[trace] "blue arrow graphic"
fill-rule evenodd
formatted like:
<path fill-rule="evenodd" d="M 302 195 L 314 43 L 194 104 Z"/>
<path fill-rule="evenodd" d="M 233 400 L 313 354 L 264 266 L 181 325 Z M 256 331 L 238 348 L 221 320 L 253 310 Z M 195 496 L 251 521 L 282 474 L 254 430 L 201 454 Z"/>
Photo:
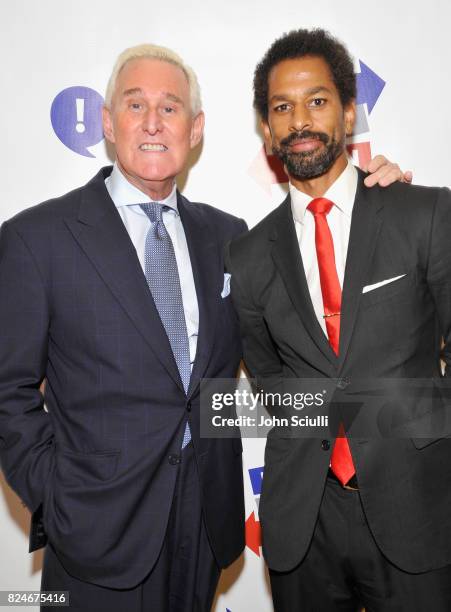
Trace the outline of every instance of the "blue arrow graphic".
<path fill-rule="evenodd" d="M 361 72 L 357 74 L 357 97 L 356 104 L 367 104 L 369 114 L 371 113 L 386 83 L 362 61 L 360 59 L 359 62 Z"/>
<path fill-rule="evenodd" d="M 264 467 L 255 467 L 257 468 L 252 468 L 248 470 L 254 495 L 260 495 L 261 493 L 263 474 Z"/>

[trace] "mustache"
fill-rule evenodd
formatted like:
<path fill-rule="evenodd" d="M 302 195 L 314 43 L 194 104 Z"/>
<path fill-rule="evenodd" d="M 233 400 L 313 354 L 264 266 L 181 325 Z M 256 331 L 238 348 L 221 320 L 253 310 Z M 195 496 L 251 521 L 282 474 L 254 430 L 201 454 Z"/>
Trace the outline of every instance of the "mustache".
<path fill-rule="evenodd" d="M 316 139 L 320 141 L 324 144 L 327 144 L 329 141 L 329 137 L 325 133 L 309 131 L 310 130 L 305 130 L 301 132 L 292 132 L 291 134 L 280 141 L 280 145 L 285 146 L 289 146 L 295 142 L 306 140 Z"/>

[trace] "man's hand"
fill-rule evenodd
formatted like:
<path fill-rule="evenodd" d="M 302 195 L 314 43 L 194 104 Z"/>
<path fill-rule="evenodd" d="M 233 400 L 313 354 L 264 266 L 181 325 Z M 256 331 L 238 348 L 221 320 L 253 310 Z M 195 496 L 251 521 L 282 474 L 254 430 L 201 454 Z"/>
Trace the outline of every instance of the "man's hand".
<path fill-rule="evenodd" d="M 382 155 L 376 155 L 363 170 L 371 174 L 365 178 L 364 182 L 367 187 L 371 187 L 378 184 L 382 187 L 386 187 L 396 181 L 411 183 L 413 178 L 413 175 L 411 171 L 402 172 L 398 164 L 390 162 L 389 160 Z"/>

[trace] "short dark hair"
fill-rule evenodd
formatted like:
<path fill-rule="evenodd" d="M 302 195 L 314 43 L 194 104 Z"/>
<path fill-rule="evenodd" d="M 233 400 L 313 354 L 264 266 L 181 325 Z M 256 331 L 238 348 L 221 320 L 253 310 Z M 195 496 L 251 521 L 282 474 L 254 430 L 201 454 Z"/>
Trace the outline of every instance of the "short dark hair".
<path fill-rule="evenodd" d="M 322 57 L 329 67 L 343 107 L 347 106 L 356 96 L 356 76 L 354 70 L 353 60 L 345 46 L 328 32 L 319 28 L 310 30 L 306 29 L 293 30 L 275 40 L 255 69 L 253 85 L 254 89 L 254 107 L 265 121 L 268 116 L 268 80 L 269 74 L 273 67 L 284 60 L 301 58 L 307 56 Z"/>

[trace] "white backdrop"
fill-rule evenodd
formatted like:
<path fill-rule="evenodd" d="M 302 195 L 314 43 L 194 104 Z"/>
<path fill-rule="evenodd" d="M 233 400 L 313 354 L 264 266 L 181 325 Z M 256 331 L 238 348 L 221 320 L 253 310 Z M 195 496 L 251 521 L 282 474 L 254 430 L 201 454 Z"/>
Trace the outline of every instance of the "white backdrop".
<path fill-rule="evenodd" d="M 61 91 L 73 86 L 89 87 L 102 95 L 115 58 L 123 48 L 147 41 L 172 47 L 196 70 L 201 84 L 206 118 L 206 132 L 203 144 L 181 186 L 190 200 L 205 201 L 246 219 L 251 227 L 281 201 L 284 191 L 267 170 L 252 104 L 252 78 L 254 66 L 274 39 L 292 28 L 323 26 L 345 41 L 356 60 L 356 71 L 361 72 L 360 60 L 386 83 L 381 92 L 376 77 L 370 82 L 366 73 L 360 78 L 363 103 L 357 142 L 370 142 L 373 154 L 381 152 L 405 168 L 414 169 L 414 182 L 432 185 L 451 185 L 449 144 L 451 137 L 451 92 L 449 30 L 451 6 L 448 0 L 380 0 L 376 3 L 365 0 L 284 0 L 283 4 L 267 0 L 194 1 L 94 0 L 90 2 L 50 0 L 17 0 L 2 6 L 2 30 L 0 49 L 3 60 L 0 122 L 2 141 L 0 152 L 2 195 L 0 202 L 0 222 L 29 206 L 85 183 L 104 163 L 110 163 L 103 140 L 90 148 L 93 158 L 71 151 L 56 135 L 49 115 L 53 100 Z M 249 439 L 245 441 L 244 472 L 248 525 L 248 545 L 244 556 L 224 575 L 215 608 L 216 612 L 272 611 L 264 565 L 258 554 L 258 499 L 264 443 Z M 28 514 L 2 480 L 0 493 L 1 589 L 39 589 L 42 553 L 27 555 Z M 86 125 L 93 120 L 84 108 Z"/>

